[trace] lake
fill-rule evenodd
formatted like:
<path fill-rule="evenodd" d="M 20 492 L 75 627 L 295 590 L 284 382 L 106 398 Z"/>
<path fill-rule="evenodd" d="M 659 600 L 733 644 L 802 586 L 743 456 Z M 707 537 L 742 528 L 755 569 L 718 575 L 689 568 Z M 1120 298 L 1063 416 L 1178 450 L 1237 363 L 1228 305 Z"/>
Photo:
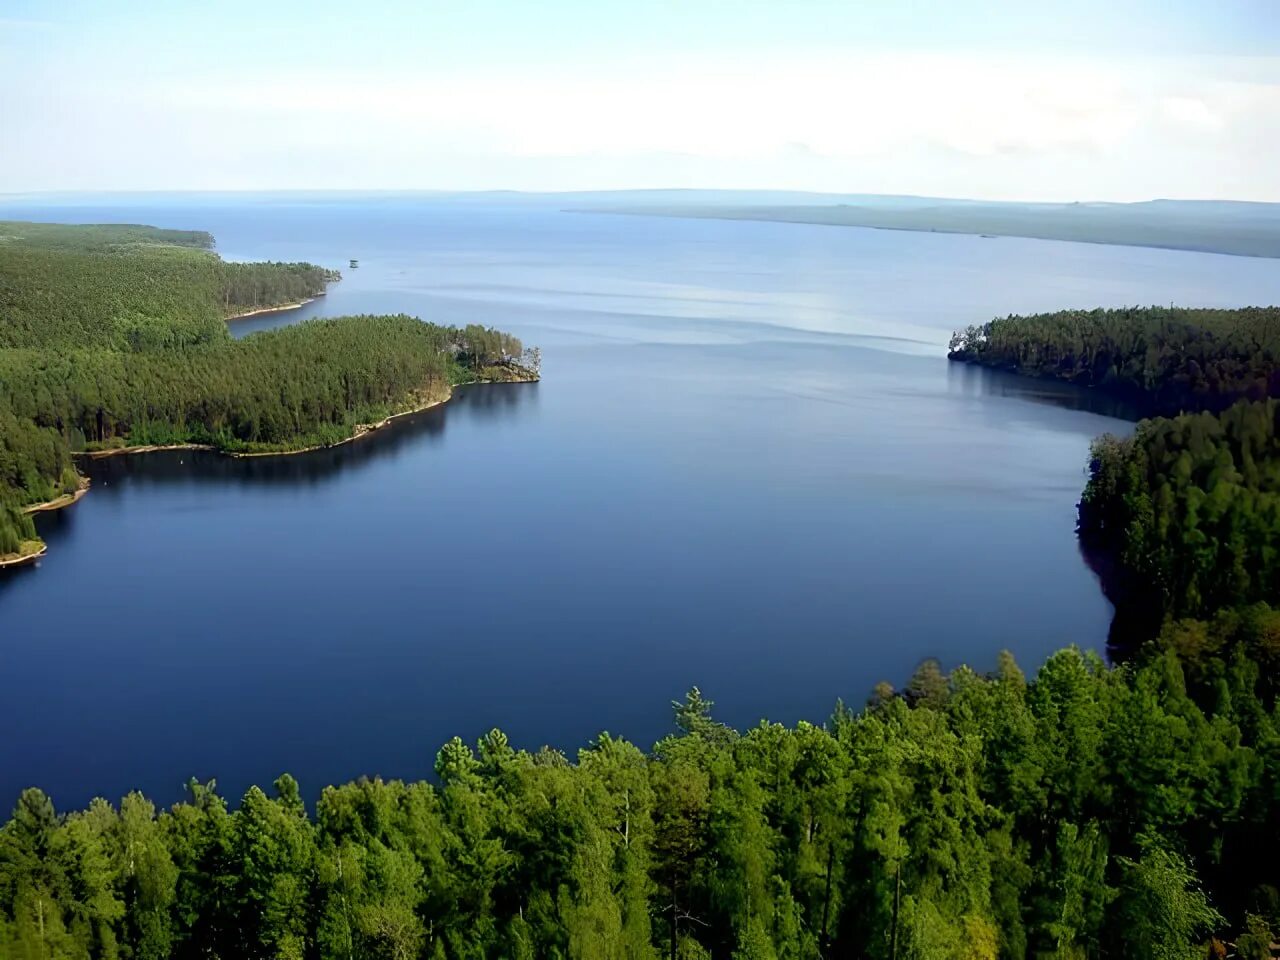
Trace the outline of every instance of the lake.
<path fill-rule="evenodd" d="M 838 698 L 859 706 L 879 679 L 902 685 L 923 657 L 987 670 L 1004 647 L 1029 671 L 1063 644 L 1103 649 L 1111 610 L 1081 558 L 1072 528 L 1091 438 L 1132 427 L 1101 399 L 1073 389 L 947 364 L 944 347 L 952 329 L 1010 312 L 1160 302 L 1229 306 L 1280 301 L 1277 262 L 1173 251 L 768 223 L 664 219 L 561 212 L 555 199 L 231 196 L 5 203 L 2 217 L 72 221 L 126 221 L 211 230 L 226 258 L 312 261 L 344 270 L 344 280 L 303 310 L 237 321 L 237 335 L 315 315 L 406 312 L 439 322 L 499 325 L 544 348 L 541 384 L 464 388 L 454 401 L 351 445 L 301 456 L 238 460 L 187 451 L 91 462 L 92 493 L 74 507 L 39 520 L 51 552 L 41 565 L 0 579 L 0 806 L 36 783 L 65 808 L 140 788 L 164 804 L 179 798 L 187 777 L 214 778 L 229 797 L 289 770 L 308 793 L 362 775 L 428 777 L 439 745 L 456 733 L 471 742 L 495 725 L 528 749 L 549 743 L 572 753 L 603 728 L 648 746 L 670 728 L 669 702 L 697 683 L 729 724 L 825 719 Z"/>

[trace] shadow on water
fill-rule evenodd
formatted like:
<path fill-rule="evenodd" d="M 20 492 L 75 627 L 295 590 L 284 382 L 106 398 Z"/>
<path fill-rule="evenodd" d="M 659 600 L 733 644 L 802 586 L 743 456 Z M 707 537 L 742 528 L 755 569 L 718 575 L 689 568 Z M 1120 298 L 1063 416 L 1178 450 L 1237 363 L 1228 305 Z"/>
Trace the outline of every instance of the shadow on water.
<path fill-rule="evenodd" d="M 1034 377 L 968 363 L 950 362 L 948 366 L 948 385 L 951 390 L 962 393 L 1018 399 L 1135 422 L 1152 414 L 1138 405 L 1093 389 L 1061 381 Z"/>
<path fill-rule="evenodd" d="M 74 505 L 61 510 L 37 513 L 33 518 L 39 535 L 45 542 L 50 552 L 56 550 L 62 542 L 71 537 L 74 530 L 76 509 Z M 0 569 L 0 590 L 18 583 L 26 577 L 34 576 L 39 572 L 40 562 L 30 565 Z"/>
<path fill-rule="evenodd" d="M 1038 378 L 966 363 L 948 363 L 948 385 L 951 390 L 970 395 L 996 396 L 1022 400 L 1134 422 L 1154 414 L 1153 409 L 1092 389 L 1061 381 Z M 1107 656 L 1116 663 L 1131 659 L 1144 640 L 1154 637 L 1161 624 L 1160 606 L 1149 590 L 1124 578 L 1112 555 L 1081 538 L 1077 531 L 1076 544 L 1080 557 L 1113 609 L 1106 645 Z"/>
<path fill-rule="evenodd" d="M 299 454 L 242 458 L 229 457 L 210 451 L 178 451 L 81 461 L 81 467 L 94 483 L 96 492 L 130 476 L 143 476 L 153 481 L 178 480 L 222 484 L 230 480 L 248 484 L 265 485 L 329 482 L 343 473 L 395 455 L 405 447 L 422 442 L 440 442 L 450 420 L 465 417 L 486 422 L 519 416 L 521 408 L 537 403 L 537 383 L 527 384 L 479 384 L 458 388 L 450 402 L 411 416 L 401 417 L 387 427 L 364 436 L 355 442 Z"/>
<path fill-rule="evenodd" d="M 537 404 L 538 383 L 520 384 L 477 384 L 458 388 L 449 403 L 401 419 L 352 443 L 291 455 L 239 458 L 201 450 L 161 451 L 147 454 L 96 459 L 82 458 L 77 465 L 92 481 L 91 497 L 103 499 L 119 496 L 124 482 L 134 478 L 156 483 L 176 482 L 216 485 L 231 483 L 266 486 L 329 483 L 345 473 L 395 456 L 405 448 L 422 442 L 439 443 L 450 421 L 465 418 L 489 423 L 516 418 Z M 36 515 L 37 529 L 52 553 L 74 530 L 75 507 Z M 26 575 L 37 568 L 25 567 L 9 571 L 11 577 Z"/>

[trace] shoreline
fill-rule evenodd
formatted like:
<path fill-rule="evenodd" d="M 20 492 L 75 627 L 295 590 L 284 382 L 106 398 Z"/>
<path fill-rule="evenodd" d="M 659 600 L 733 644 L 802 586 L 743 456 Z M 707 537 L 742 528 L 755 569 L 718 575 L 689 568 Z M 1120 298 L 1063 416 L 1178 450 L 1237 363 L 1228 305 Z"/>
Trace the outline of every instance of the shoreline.
<path fill-rule="evenodd" d="M 29 505 L 23 508 L 23 513 L 28 514 L 56 511 L 72 505 L 80 500 L 90 490 L 90 480 L 83 476 L 79 478 L 76 492 L 65 494 L 45 502 Z"/>
<path fill-rule="evenodd" d="M 210 444 L 184 443 L 167 445 L 142 445 L 130 447 L 122 447 L 88 451 L 73 451 L 73 455 L 90 459 L 103 459 L 111 457 L 124 455 L 185 450 L 216 451 L 218 448 Z"/>
<path fill-rule="evenodd" d="M 447 403 L 453 399 L 456 389 L 460 387 L 484 384 L 516 384 L 537 382 L 541 377 L 526 376 L 520 379 L 510 380 L 473 380 L 451 385 L 448 394 L 442 398 L 429 401 L 390 415 L 375 423 L 355 425 L 351 436 L 330 444 L 319 444 L 292 450 L 252 451 L 248 452 L 226 451 L 222 455 L 238 459 L 296 455 L 337 448 L 356 441 L 393 424 L 396 420 L 424 412 Z"/>
<path fill-rule="evenodd" d="M 256 308 L 252 310 L 234 314 L 224 317 L 224 321 L 229 323 L 238 320 L 266 314 L 287 312 L 298 309 L 312 302 L 320 296 L 325 296 L 324 291 L 315 296 L 309 297 L 302 300 L 277 306 Z"/>
<path fill-rule="evenodd" d="M 471 380 L 451 385 L 447 395 L 390 415 L 375 423 L 355 425 L 351 436 L 330 444 L 314 444 L 303 448 L 257 451 L 235 451 L 223 450 L 211 444 L 189 443 L 165 445 L 146 445 L 77 452 L 73 455 L 95 460 L 118 456 L 187 450 L 219 453 L 223 456 L 236 459 L 299 455 L 339 447 L 353 442 L 380 430 L 399 419 L 429 410 L 451 401 L 458 387 L 486 384 L 523 384 L 539 382 L 540 377 L 525 373 L 514 379 L 483 379 Z M 79 492 L 76 499 L 84 494 Z"/>
<path fill-rule="evenodd" d="M 227 450 L 223 455 L 237 459 L 242 459 L 281 456 L 289 456 L 331 449 L 351 443 L 387 426 L 397 419 L 426 411 L 450 401 L 453 396 L 453 387 L 447 396 L 441 399 L 433 400 L 387 417 L 373 424 L 356 424 L 351 436 L 330 444 L 319 444 L 293 450 L 259 451 L 240 452 Z"/>
<path fill-rule="evenodd" d="M 521 368 L 506 368 L 511 375 L 502 379 L 478 379 L 450 385 L 448 392 L 444 397 L 417 404 L 411 408 L 388 416 L 373 424 L 358 424 L 354 426 L 352 435 L 334 443 L 315 445 L 297 449 L 254 452 L 222 451 L 210 444 L 147 445 L 94 451 L 83 451 L 72 454 L 90 459 L 102 459 L 115 456 L 184 450 L 214 452 L 236 459 L 260 457 L 289 456 L 315 452 L 348 444 L 388 427 L 396 421 L 440 406 L 452 400 L 458 387 L 485 384 L 521 384 L 538 382 L 541 377 Z M 76 491 L 46 502 L 25 507 L 24 513 L 52 512 L 73 505 L 89 492 L 91 480 L 81 475 Z M 36 564 L 48 554 L 48 546 L 41 540 L 36 540 L 40 547 L 32 553 L 0 556 L 0 571 Z"/>
<path fill-rule="evenodd" d="M 48 550 L 47 545 L 40 541 L 40 548 L 35 552 L 24 555 L 11 554 L 0 556 L 0 570 L 16 568 L 35 564 L 47 554 Z"/>

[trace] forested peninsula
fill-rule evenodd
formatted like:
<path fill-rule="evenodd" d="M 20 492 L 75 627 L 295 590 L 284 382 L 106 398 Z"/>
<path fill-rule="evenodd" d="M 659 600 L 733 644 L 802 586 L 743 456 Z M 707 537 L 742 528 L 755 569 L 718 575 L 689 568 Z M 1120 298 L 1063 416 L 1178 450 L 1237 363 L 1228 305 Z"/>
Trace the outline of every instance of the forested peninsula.
<path fill-rule="evenodd" d="M 1087 202 L 1058 203 L 972 200 L 884 195 L 777 195 L 711 191 L 667 192 L 601 197 L 603 204 L 583 197 L 572 208 L 601 213 L 780 222 L 918 232 L 969 234 L 987 238 L 1012 237 L 1186 250 L 1243 256 L 1280 258 L 1280 203 L 1164 199 L 1131 203 Z"/>
<path fill-rule="evenodd" d="M 1214 645 L 1217 641 L 1201 633 L 1236 635 L 1245 623 L 1254 655 L 1268 668 L 1280 667 L 1280 645 L 1270 639 L 1273 620 L 1268 609 L 1253 609 L 1242 621 L 1237 613 L 1252 604 L 1280 603 L 1280 568 L 1274 558 L 1280 543 L 1280 440 L 1277 436 L 1280 389 L 1280 307 L 1252 307 L 1232 310 L 1148 307 L 1004 317 L 956 333 L 951 340 L 949 358 L 1033 376 L 1061 379 L 1117 396 L 1159 416 L 1141 422 L 1131 437 L 1104 436 L 1093 443 L 1088 482 L 1079 507 L 1079 533 L 1117 610 L 1110 637 L 1119 653 L 1159 638 L 1178 647 Z M 1212 621 L 1216 626 L 1182 621 L 1189 617 Z"/>
<path fill-rule="evenodd" d="M 32 508 L 81 493 L 84 481 L 75 468 L 75 453 L 193 444 L 233 453 L 288 452 L 343 442 L 401 413 L 447 399 L 454 385 L 471 381 L 536 379 L 537 351 L 525 357 L 518 339 L 490 327 L 442 327 L 405 316 L 361 316 L 309 321 L 235 340 L 225 319 L 321 296 L 338 273 L 307 263 L 229 263 L 215 255 L 210 234 L 133 225 L 70 225 L 0 222 L 0 563 L 21 563 L 43 551 L 29 515 Z"/>
<path fill-rule="evenodd" d="M 1153 306 L 1112 309 L 1076 310 L 999 318 L 955 332 L 949 344 L 949 358 L 1026 375 L 1065 380 L 1119 397 L 1148 412 L 1173 416 L 1184 411 L 1221 411 L 1238 401 L 1280 396 L 1280 307 L 1251 307 L 1236 309 L 1199 309 Z"/>

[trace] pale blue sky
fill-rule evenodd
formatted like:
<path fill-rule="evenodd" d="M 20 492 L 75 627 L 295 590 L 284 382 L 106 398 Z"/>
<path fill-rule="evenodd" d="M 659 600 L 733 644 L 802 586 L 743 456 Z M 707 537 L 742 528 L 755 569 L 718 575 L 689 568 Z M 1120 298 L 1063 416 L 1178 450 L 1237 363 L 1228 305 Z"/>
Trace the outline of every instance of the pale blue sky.
<path fill-rule="evenodd" d="M 912 193 L 1029 199 L 1137 199 L 1167 196 L 1280 200 L 1280 4 L 1275 0 L 1074 0 L 1062 3 L 877 0 L 671 0 L 663 3 L 503 2 L 119 2 L 0 0 L 0 57 L 8 76 L 0 92 L 0 191 L 148 189 L 574 189 L 685 186 Z"/>

